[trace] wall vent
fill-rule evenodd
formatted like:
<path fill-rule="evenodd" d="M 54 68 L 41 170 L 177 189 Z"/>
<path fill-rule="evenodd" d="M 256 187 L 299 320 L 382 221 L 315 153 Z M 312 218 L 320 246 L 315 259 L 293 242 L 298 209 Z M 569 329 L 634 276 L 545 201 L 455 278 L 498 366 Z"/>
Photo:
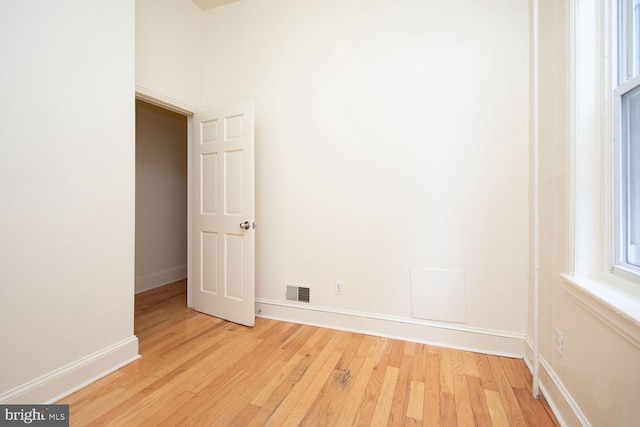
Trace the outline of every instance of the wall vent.
<path fill-rule="evenodd" d="M 310 287 L 304 287 L 293 285 L 286 285 L 286 298 L 288 301 L 292 301 L 308 303 L 310 302 Z"/>

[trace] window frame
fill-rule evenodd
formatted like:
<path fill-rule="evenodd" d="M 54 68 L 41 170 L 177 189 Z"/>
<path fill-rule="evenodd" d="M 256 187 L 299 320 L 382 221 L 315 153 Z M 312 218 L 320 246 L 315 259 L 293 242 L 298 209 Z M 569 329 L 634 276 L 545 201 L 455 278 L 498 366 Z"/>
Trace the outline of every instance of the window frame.
<path fill-rule="evenodd" d="M 626 193 L 627 188 L 624 183 L 627 178 L 624 153 L 627 143 L 624 139 L 623 130 L 623 97 L 629 93 L 640 87 L 640 54 L 637 44 L 640 44 L 638 25 L 634 26 L 634 13 L 636 19 L 640 21 L 640 3 L 636 0 L 618 0 L 613 2 L 614 31 L 612 55 L 612 76 L 615 76 L 612 83 L 613 103 L 613 163 L 612 167 L 614 188 L 613 207 L 613 253 L 611 271 L 614 275 L 624 280 L 640 284 L 640 267 L 627 262 L 628 235 L 627 230 L 627 213 L 628 209 Z"/>
<path fill-rule="evenodd" d="M 564 250 L 564 264 L 562 268 L 563 289 L 567 298 L 593 315 L 614 331 L 629 339 L 634 344 L 640 346 L 640 279 L 619 270 L 614 272 L 615 258 L 615 200 L 614 146 L 616 141 L 614 115 L 615 96 L 614 92 L 618 78 L 617 6 L 619 0 L 591 1 L 569 0 L 567 47 L 567 143 L 565 154 L 566 180 L 566 204 L 564 208 L 567 232 Z"/>

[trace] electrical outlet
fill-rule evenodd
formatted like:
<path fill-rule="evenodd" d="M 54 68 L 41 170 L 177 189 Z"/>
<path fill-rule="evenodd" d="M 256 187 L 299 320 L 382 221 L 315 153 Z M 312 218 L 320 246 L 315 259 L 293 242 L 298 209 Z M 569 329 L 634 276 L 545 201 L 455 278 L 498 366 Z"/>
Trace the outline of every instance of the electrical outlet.
<path fill-rule="evenodd" d="M 338 295 L 342 295 L 343 293 L 343 287 L 344 285 L 342 281 L 338 280 L 336 280 L 335 285 L 335 293 Z"/>
<path fill-rule="evenodd" d="M 563 338 L 563 333 L 560 329 L 556 328 L 555 333 L 556 351 L 561 355 L 563 355 L 563 345 L 564 347 Z"/>

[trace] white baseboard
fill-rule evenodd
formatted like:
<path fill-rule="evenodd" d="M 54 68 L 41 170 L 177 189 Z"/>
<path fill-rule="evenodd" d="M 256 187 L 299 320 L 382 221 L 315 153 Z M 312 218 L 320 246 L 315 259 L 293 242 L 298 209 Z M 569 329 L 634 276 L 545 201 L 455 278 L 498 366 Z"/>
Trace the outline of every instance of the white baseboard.
<path fill-rule="evenodd" d="M 419 319 L 405 318 L 305 305 L 265 299 L 256 299 L 257 316 L 271 319 L 372 335 L 456 349 L 516 358 L 522 358 L 524 354 L 524 334 L 469 327 L 461 324 L 425 321 Z"/>
<path fill-rule="evenodd" d="M 0 404 L 51 404 L 120 368 L 139 358 L 138 349 L 138 339 L 135 335 L 131 337 L 78 360 L 0 395 Z"/>
<path fill-rule="evenodd" d="M 135 278 L 135 294 L 139 293 L 169 284 L 186 278 L 187 276 L 187 265 L 180 266 L 141 276 Z"/>
<path fill-rule="evenodd" d="M 551 366 L 544 357 L 540 356 L 540 379 L 539 383 L 541 391 L 561 426 L 578 426 L 591 427 L 590 423 L 573 398 L 571 394 Z M 524 360 L 528 368 L 532 373 L 533 348 L 533 344 L 527 335 L 525 340 L 526 344 L 526 350 Z"/>

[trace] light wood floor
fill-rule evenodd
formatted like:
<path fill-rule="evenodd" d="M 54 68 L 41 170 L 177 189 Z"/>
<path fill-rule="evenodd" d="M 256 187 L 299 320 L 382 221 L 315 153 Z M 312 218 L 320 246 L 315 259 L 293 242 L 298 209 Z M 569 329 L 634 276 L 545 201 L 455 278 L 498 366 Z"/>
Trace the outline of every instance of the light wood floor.
<path fill-rule="evenodd" d="M 142 358 L 58 402 L 69 404 L 71 425 L 158 426 L 188 425 L 199 426 L 327 425 L 412 426 L 549 426 L 558 425 L 545 401 L 531 398 L 531 375 L 521 360 L 465 352 L 383 338 L 256 318 L 256 326 L 250 329 L 186 309 L 185 281 L 136 295 L 135 332 L 139 339 Z"/>

